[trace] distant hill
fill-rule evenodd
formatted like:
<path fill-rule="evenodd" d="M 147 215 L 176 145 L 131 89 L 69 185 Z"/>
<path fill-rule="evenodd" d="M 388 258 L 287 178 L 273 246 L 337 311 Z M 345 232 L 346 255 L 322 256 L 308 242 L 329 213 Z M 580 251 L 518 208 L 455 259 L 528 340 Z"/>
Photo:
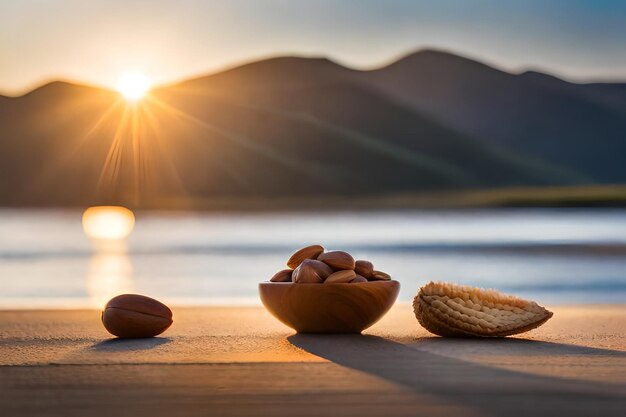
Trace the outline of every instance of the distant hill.
<path fill-rule="evenodd" d="M 626 147 L 626 84 L 573 84 L 545 74 L 534 72 L 519 75 L 507 73 L 471 60 L 440 51 L 423 51 L 408 56 L 384 68 L 365 74 L 367 81 L 412 109 L 427 114 L 444 124 L 489 143 L 501 145 L 512 151 L 522 152 L 570 169 L 598 182 L 621 183 L 626 181 L 623 157 Z"/>
<path fill-rule="evenodd" d="M 282 57 L 255 62 L 155 90 L 150 98 L 130 108 L 115 92 L 63 82 L 49 83 L 19 98 L 0 97 L 0 205 L 83 205 L 113 203 L 144 207 L 176 207 L 219 198 L 367 197 L 518 186 L 554 186 L 625 182 L 626 170 L 620 163 L 621 152 L 626 151 L 625 89 L 623 84 L 572 84 L 542 73 L 510 74 L 467 59 L 437 51 L 422 51 L 374 71 L 355 71 L 323 58 Z"/>

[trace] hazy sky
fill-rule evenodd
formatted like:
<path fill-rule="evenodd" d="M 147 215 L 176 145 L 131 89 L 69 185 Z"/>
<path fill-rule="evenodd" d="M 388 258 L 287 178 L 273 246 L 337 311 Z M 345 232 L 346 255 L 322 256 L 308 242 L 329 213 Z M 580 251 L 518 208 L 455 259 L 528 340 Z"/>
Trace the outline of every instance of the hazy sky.
<path fill-rule="evenodd" d="M 17 94 L 50 79 L 73 79 L 90 83 L 113 86 L 124 72 L 131 70 L 143 71 L 158 82 L 167 82 L 257 58 L 278 54 L 325 55 L 349 66 L 367 68 L 378 66 L 415 49 L 433 47 L 448 49 L 510 70 L 541 69 L 576 80 L 603 79 L 626 79 L 626 0 L 430 0 L 317 0 L 226 0 L 222 1 L 192 0 L 160 1 L 98 0 L 0 0 L 0 92 Z"/>

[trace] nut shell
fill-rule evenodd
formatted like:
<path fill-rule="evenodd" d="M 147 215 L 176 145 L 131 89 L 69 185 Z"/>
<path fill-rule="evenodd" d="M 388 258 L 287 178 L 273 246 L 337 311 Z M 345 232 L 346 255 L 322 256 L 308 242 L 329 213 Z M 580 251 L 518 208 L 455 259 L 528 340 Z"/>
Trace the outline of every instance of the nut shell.
<path fill-rule="evenodd" d="M 310 266 L 315 270 L 322 280 L 325 280 L 329 275 L 333 274 L 334 270 L 329 266 L 323 262 L 318 260 L 308 259 L 302 262 Z"/>
<path fill-rule="evenodd" d="M 291 282 L 292 278 L 293 270 L 289 269 L 286 269 L 279 271 L 269 280 L 272 282 Z"/>
<path fill-rule="evenodd" d="M 356 273 L 352 270 L 341 270 L 334 273 L 327 277 L 325 284 L 342 283 L 348 283 L 352 281 L 352 280 L 356 278 Z"/>
<path fill-rule="evenodd" d="M 385 272 L 374 270 L 369 278 L 369 280 L 380 280 L 387 281 L 391 279 L 391 276 Z"/>
<path fill-rule="evenodd" d="M 152 337 L 160 334 L 170 327 L 173 322 L 172 317 L 172 312 L 166 305 L 152 298 L 135 294 L 124 294 L 115 297 L 108 302 L 104 308 L 101 317 L 104 327 L 112 334 L 121 338 L 139 338 Z"/>
<path fill-rule="evenodd" d="M 311 260 L 306 259 L 293 271 L 292 279 L 294 283 L 322 283 L 323 280 L 318 273 L 315 266 L 311 265 Z"/>
<path fill-rule="evenodd" d="M 374 270 L 374 266 L 373 266 L 372 262 L 365 260 L 357 260 L 355 263 L 355 272 L 365 278 L 370 278 Z"/>
<path fill-rule="evenodd" d="M 461 337 L 501 337 L 521 333 L 540 326 L 554 314 L 534 302 L 507 295 L 491 290 L 485 290 L 477 288 L 446 283 L 430 283 L 421 288 L 414 300 L 413 305 L 416 317 L 422 326 L 431 332 L 440 336 Z"/>
<path fill-rule="evenodd" d="M 329 266 L 335 270 L 355 270 L 355 261 L 353 257 L 348 253 L 343 251 L 331 251 L 320 254 L 317 259 L 325 263 Z"/>
<path fill-rule="evenodd" d="M 312 245 L 300 249 L 293 254 L 292 254 L 287 263 L 287 266 L 293 269 L 297 268 L 301 264 L 303 260 L 308 259 L 316 259 L 325 249 L 320 245 Z"/>
<path fill-rule="evenodd" d="M 357 283 L 368 282 L 368 280 L 364 277 L 360 275 L 356 275 L 356 277 L 349 283 Z"/>

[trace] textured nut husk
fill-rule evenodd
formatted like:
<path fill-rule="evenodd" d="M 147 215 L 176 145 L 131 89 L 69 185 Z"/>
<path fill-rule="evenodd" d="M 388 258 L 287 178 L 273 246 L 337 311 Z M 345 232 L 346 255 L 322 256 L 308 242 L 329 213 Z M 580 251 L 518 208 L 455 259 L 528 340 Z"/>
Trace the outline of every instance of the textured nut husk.
<path fill-rule="evenodd" d="M 355 283 L 368 282 L 368 280 L 364 277 L 360 275 L 356 275 L 356 277 L 349 283 Z"/>
<path fill-rule="evenodd" d="M 318 260 L 308 259 L 302 262 L 310 266 L 315 270 L 322 280 L 324 280 L 335 271 L 325 263 Z"/>
<path fill-rule="evenodd" d="M 374 266 L 373 266 L 372 262 L 365 260 L 357 260 L 355 263 L 355 272 L 365 278 L 370 278 L 374 270 Z"/>
<path fill-rule="evenodd" d="M 391 279 L 391 276 L 385 272 L 374 270 L 369 278 L 369 280 L 382 280 L 386 281 Z"/>
<path fill-rule="evenodd" d="M 294 283 L 322 283 L 323 280 L 316 271 L 314 267 L 309 264 L 308 262 L 304 261 L 293 271 L 292 279 Z"/>
<path fill-rule="evenodd" d="M 317 258 L 318 260 L 323 262 L 335 270 L 354 270 L 355 266 L 355 260 L 351 255 L 346 252 L 342 251 L 331 251 L 320 254 Z"/>
<path fill-rule="evenodd" d="M 286 269 L 279 271 L 269 280 L 272 282 L 291 282 L 292 278 L 293 270 L 289 269 Z"/>
<path fill-rule="evenodd" d="M 170 327 L 173 322 L 172 317 L 172 311 L 164 304 L 152 298 L 135 294 L 124 294 L 115 297 L 106 304 L 102 312 L 101 319 L 104 326 L 110 333 L 121 338 L 139 338 L 152 337 L 160 334 Z"/>
<path fill-rule="evenodd" d="M 292 254 L 287 263 L 287 266 L 293 269 L 297 268 L 301 264 L 303 260 L 308 259 L 316 259 L 323 251 L 324 253 L 324 248 L 320 245 L 312 245 L 300 249 L 293 254 Z"/>
<path fill-rule="evenodd" d="M 352 270 L 341 270 L 334 273 L 327 277 L 324 283 L 332 284 L 335 283 L 348 283 L 352 281 L 356 277 L 356 273 Z"/>
<path fill-rule="evenodd" d="M 437 283 L 431 282 L 421 288 L 414 300 L 413 305 L 415 314 L 421 325 L 431 332 L 440 336 L 461 337 L 502 337 L 528 331 L 541 325 L 551 318 L 553 313 L 534 302 L 503 294 L 493 290 L 485 290 L 468 286 L 464 286 L 447 283 Z"/>

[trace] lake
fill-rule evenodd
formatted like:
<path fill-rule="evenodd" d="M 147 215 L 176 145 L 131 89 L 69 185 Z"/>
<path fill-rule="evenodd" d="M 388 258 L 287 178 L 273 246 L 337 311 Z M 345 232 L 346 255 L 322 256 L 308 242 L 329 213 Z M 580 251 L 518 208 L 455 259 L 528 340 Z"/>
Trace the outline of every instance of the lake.
<path fill-rule="evenodd" d="M 413 210 L 311 213 L 138 213 L 134 232 L 125 246 L 114 250 L 96 250 L 82 231 L 80 211 L 30 210 L 6 210 L 0 210 L 0 308 L 61 308 L 100 307 L 111 297 L 119 293 L 134 292 L 152 296 L 174 305 L 231 305 L 258 304 L 257 283 L 267 279 L 284 266 L 286 260 L 295 249 L 313 243 L 323 244 L 326 248 L 347 250 L 357 258 L 367 259 L 402 283 L 401 301 L 410 301 L 420 286 L 431 280 L 443 280 L 496 289 L 534 299 L 541 303 L 626 303 L 626 210 L 538 209 L 517 209 L 442 211 Z"/>

